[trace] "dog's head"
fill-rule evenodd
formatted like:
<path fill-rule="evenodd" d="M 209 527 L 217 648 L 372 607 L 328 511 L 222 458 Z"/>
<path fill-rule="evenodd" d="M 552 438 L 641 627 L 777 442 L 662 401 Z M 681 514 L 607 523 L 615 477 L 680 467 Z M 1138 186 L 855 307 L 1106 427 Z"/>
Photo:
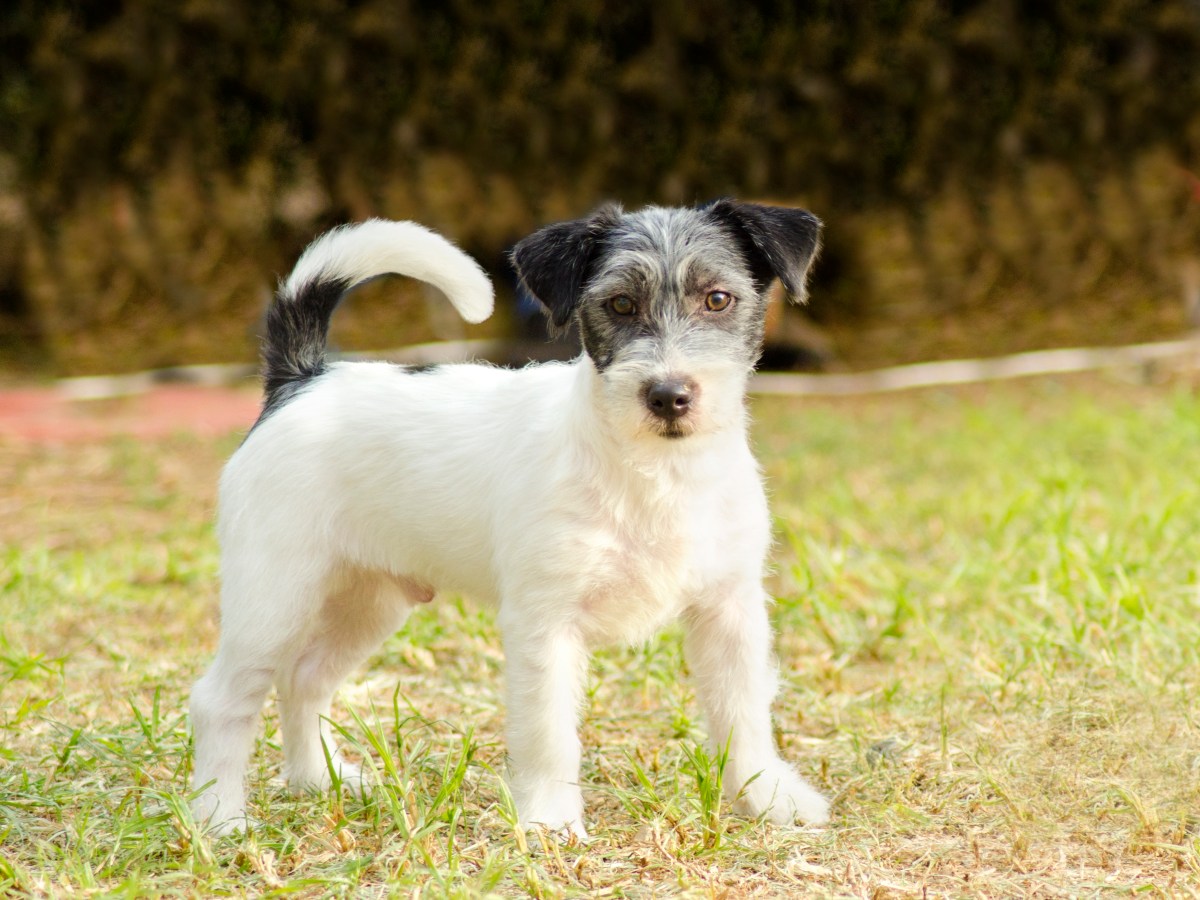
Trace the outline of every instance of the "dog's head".
<path fill-rule="evenodd" d="M 804 300 L 806 274 L 819 246 L 821 222 L 807 211 L 722 200 L 697 208 L 648 208 L 627 214 L 617 205 L 606 205 L 587 218 L 548 226 L 518 243 L 511 256 L 524 287 L 541 302 L 556 328 L 576 323 L 587 355 L 600 375 L 601 403 L 609 420 L 631 433 L 671 439 L 715 431 L 743 422 L 745 382 L 761 351 L 768 287 L 776 277 L 796 301 Z"/>

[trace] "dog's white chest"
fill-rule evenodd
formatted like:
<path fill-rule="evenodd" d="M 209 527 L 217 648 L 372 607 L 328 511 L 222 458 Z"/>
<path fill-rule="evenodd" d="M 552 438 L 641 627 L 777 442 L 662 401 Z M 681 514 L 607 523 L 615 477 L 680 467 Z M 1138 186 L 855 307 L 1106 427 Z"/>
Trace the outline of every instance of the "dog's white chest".
<path fill-rule="evenodd" d="M 669 621 L 679 616 L 690 603 L 740 578 L 758 579 L 769 524 L 753 497 L 729 504 L 729 491 L 693 489 L 621 515 L 605 507 L 594 507 L 574 521 L 574 600 L 576 621 L 590 644 L 633 643 L 647 639 Z M 757 489 L 756 475 L 751 484 Z"/>
<path fill-rule="evenodd" d="M 581 574 L 576 614 L 579 626 L 591 645 L 644 640 L 681 611 L 685 602 L 686 564 L 683 542 L 677 534 L 652 537 L 630 533 L 622 534 L 600 530 L 591 536 L 592 551 L 587 554 L 589 562 Z"/>

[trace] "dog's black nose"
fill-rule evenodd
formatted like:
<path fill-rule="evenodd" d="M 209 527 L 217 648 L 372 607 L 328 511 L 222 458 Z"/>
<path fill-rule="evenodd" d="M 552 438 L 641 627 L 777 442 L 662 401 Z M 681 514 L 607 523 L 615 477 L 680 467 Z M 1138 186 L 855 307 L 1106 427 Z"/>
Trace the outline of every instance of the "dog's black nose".
<path fill-rule="evenodd" d="M 665 381 L 649 385 L 646 396 L 646 405 L 653 414 L 667 421 L 672 421 L 681 417 L 688 412 L 694 395 L 691 387 L 682 381 Z"/>

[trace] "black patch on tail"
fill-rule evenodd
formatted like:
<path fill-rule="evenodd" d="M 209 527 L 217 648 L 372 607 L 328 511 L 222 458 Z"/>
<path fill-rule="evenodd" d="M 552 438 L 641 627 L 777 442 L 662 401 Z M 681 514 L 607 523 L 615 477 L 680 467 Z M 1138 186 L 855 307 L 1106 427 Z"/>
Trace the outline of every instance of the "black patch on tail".
<path fill-rule="evenodd" d="M 303 284 L 292 297 L 278 292 L 267 311 L 265 325 L 266 334 L 262 344 L 262 371 L 265 393 L 264 407 L 256 425 L 294 396 L 308 382 L 326 370 L 326 348 L 330 319 L 338 303 L 351 285 L 347 279 L 318 280 Z"/>

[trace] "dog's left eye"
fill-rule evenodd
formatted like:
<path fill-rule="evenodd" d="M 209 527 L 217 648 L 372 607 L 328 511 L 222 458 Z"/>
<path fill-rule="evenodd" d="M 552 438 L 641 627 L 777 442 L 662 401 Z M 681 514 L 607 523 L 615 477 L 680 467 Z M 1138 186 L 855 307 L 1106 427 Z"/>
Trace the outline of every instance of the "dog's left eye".
<path fill-rule="evenodd" d="M 705 302 L 705 306 L 708 311 L 719 312 L 729 307 L 733 301 L 733 297 L 730 293 L 723 291 L 712 291 L 706 297 Z"/>
<path fill-rule="evenodd" d="M 636 305 L 632 299 L 627 296 L 620 295 L 613 298 L 609 301 L 609 305 L 613 312 L 620 316 L 632 316 L 636 311 Z"/>

